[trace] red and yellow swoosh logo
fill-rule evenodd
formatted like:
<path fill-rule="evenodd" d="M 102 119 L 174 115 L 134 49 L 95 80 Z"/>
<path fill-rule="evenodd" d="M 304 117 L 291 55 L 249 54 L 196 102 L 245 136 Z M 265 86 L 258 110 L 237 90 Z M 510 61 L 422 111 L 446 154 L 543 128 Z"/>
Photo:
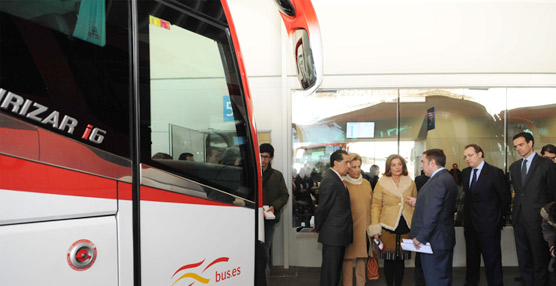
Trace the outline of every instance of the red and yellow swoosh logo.
<path fill-rule="evenodd" d="M 192 269 L 200 266 L 204 263 L 206 259 L 199 261 L 201 262 L 185 265 L 181 267 L 173 274 L 172 279 L 180 272 L 190 269 L 187 273 L 181 275 L 172 285 L 173 286 L 179 281 L 183 279 L 190 278 L 194 280 L 189 286 L 192 286 L 195 282 L 199 282 L 207 285 L 210 281 L 210 279 L 203 277 L 198 274 L 191 272 Z M 201 273 L 204 273 L 208 269 L 214 265 L 218 263 L 226 262 L 230 261 L 228 257 L 221 257 L 216 259 L 211 262 L 203 269 Z"/>

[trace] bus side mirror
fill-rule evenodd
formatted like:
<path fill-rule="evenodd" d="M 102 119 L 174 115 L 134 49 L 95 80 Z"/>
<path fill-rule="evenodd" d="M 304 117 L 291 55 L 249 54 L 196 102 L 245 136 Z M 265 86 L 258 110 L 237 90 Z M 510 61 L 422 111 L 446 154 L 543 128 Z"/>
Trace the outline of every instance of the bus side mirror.
<path fill-rule="evenodd" d="M 292 40 L 297 72 L 298 79 L 303 89 L 307 90 L 316 85 L 317 81 L 317 77 L 314 58 L 312 52 L 309 38 L 306 30 L 302 29 L 299 29 L 294 32 Z"/>
<path fill-rule="evenodd" d="M 291 41 L 293 49 L 298 79 L 302 88 L 306 94 L 312 93 L 321 85 L 323 77 L 322 61 L 322 45 L 319 26 L 315 11 L 310 0 L 275 0 L 279 9 L 289 37 Z"/>

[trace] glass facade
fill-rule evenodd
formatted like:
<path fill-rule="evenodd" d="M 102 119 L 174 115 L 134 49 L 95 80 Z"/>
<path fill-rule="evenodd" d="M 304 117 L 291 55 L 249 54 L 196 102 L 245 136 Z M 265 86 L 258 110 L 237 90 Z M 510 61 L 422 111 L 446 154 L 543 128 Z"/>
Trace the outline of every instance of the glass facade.
<path fill-rule="evenodd" d="M 392 154 L 401 154 L 407 161 L 410 178 L 419 175 L 421 154 L 427 149 L 436 148 L 443 149 L 447 157 L 446 168 L 450 170 L 455 163 L 460 170 L 468 166 L 463 158 L 464 146 L 474 143 L 482 147 L 487 162 L 506 171 L 508 166 L 519 157 L 513 149 L 512 136 L 522 131 L 531 132 L 535 139 L 535 151 L 539 152 L 543 145 L 556 143 L 556 88 L 486 88 L 482 89 L 460 88 L 430 88 L 426 89 L 371 89 L 319 91 L 310 95 L 292 94 L 293 156 L 294 181 L 302 181 L 306 177 L 311 179 L 311 188 L 296 184 L 293 198 L 293 226 L 301 226 L 310 224 L 313 209 L 318 205 L 318 186 L 323 173 L 329 166 L 329 155 L 339 147 L 362 156 L 362 170 L 367 173 L 374 164 L 380 168 L 379 176 L 383 174 L 386 158 Z M 306 195 L 295 196 L 304 192 L 310 193 L 310 201 Z"/>

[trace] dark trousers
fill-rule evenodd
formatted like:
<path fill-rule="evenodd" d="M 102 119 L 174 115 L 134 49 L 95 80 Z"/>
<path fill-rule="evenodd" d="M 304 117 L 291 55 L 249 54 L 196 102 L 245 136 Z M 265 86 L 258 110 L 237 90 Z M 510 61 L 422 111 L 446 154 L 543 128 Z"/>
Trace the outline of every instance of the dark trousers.
<path fill-rule="evenodd" d="M 415 266 L 414 272 L 415 280 L 415 286 L 425 286 L 426 284 L 425 280 L 419 252 L 415 252 L 415 262 L 414 260 Z"/>
<path fill-rule="evenodd" d="M 267 258 L 267 262 L 269 266 L 271 264 L 270 257 L 271 249 L 273 240 L 273 236 L 275 228 L 275 223 L 276 222 L 272 221 L 265 220 L 265 247 Z"/>
<path fill-rule="evenodd" d="M 434 250 L 434 254 L 420 254 L 421 261 L 426 282 L 427 285 L 442 286 L 448 286 L 452 285 L 452 271 L 453 253 L 453 249 L 448 250 Z"/>
<path fill-rule="evenodd" d="M 466 248 L 466 285 L 471 285 L 475 286 L 479 284 L 480 275 L 481 253 L 484 261 L 487 282 L 489 286 L 498 285 L 503 285 L 503 278 L 501 254 L 501 231 L 498 229 L 486 232 L 477 232 L 471 227 L 465 227 L 464 232 Z"/>
<path fill-rule="evenodd" d="M 404 273 L 405 268 L 405 264 L 404 260 L 384 260 L 384 270 L 385 276 L 387 283 L 388 286 L 401 286 L 402 284 Z"/>
<path fill-rule="evenodd" d="M 323 244 L 322 251 L 322 263 L 320 277 L 320 286 L 337 286 L 339 285 L 345 251 L 345 246 L 334 246 Z"/>
<path fill-rule="evenodd" d="M 272 264 L 271 259 L 271 249 L 273 240 L 273 236 L 275 228 L 275 221 L 271 220 L 265 220 L 265 245 L 266 265 L 265 269 L 266 285 L 270 285 L 270 265 Z"/>
<path fill-rule="evenodd" d="M 514 232 L 518 261 L 522 279 L 522 285 L 529 286 L 543 286 L 548 285 L 549 280 L 548 273 L 549 251 L 548 246 L 542 235 L 540 220 L 539 223 L 529 223 L 518 219 L 514 226 Z"/>

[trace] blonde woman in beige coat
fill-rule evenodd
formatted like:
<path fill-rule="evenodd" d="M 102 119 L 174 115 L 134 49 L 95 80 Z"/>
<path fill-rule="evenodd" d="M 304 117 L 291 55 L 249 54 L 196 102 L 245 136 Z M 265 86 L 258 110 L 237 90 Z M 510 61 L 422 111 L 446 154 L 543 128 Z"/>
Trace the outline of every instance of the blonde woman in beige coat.
<path fill-rule="evenodd" d="M 384 259 L 384 271 L 387 285 L 402 285 L 404 270 L 404 260 L 411 258 L 410 253 L 402 250 L 400 246 L 400 242 L 404 237 L 408 239 L 414 210 L 414 208 L 405 202 L 410 197 L 417 197 L 417 192 L 415 184 L 409 176 L 405 159 L 399 155 L 391 155 L 387 158 L 384 175 L 379 179 L 374 191 L 371 212 L 371 224 L 368 231 L 369 235 L 381 240 L 384 245 L 382 252 L 378 254 L 380 258 Z"/>
<path fill-rule="evenodd" d="M 355 265 L 356 286 L 364 286 L 366 282 L 366 262 L 368 254 L 367 245 L 367 229 L 371 222 L 371 211 L 372 191 L 370 182 L 362 178 L 361 171 L 361 167 L 362 159 L 358 154 L 352 153 L 348 157 L 351 165 L 347 175 L 343 177 L 346 186 L 350 196 L 351 209 L 353 222 L 353 242 L 346 247 L 343 266 L 343 286 L 353 286 L 353 270 Z"/>

